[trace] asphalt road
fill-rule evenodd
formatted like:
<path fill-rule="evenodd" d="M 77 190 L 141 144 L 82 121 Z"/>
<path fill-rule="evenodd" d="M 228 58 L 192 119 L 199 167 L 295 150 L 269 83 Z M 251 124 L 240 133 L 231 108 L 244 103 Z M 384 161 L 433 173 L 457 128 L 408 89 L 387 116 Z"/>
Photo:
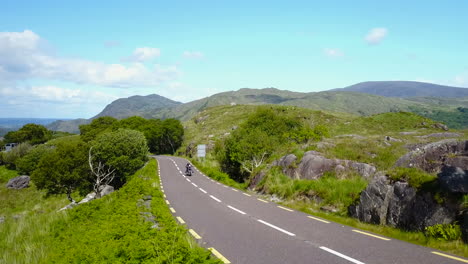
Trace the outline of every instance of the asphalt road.
<path fill-rule="evenodd" d="M 187 160 L 175 157 L 157 156 L 162 187 L 166 197 L 166 201 L 177 220 L 189 228 L 191 233 L 204 247 L 209 248 L 225 263 L 248 264 L 275 264 L 316 263 L 325 264 L 346 263 L 365 264 L 378 263 L 386 264 L 397 263 L 405 264 L 416 263 L 435 264 L 468 263 L 467 259 L 409 243 L 349 227 L 284 207 L 262 199 L 254 195 L 224 185 L 210 179 L 195 169 L 192 177 L 183 174 Z"/>

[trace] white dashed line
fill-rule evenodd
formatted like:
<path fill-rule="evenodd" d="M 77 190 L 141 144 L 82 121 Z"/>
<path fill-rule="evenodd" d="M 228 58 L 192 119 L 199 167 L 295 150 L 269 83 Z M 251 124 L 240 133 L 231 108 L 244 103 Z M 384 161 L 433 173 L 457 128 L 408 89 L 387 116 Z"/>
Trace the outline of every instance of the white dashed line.
<path fill-rule="evenodd" d="M 264 221 L 260 219 L 257 220 L 257 221 L 268 226 L 277 230 L 286 234 L 290 236 L 296 236 L 295 234 L 278 227 L 274 225 Z"/>
<path fill-rule="evenodd" d="M 229 205 L 228 206 L 229 208 L 241 214 L 245 215 L 246 213 L 240 210 Z"/>
<path fill-rule="evenodd" d="M 218 202 L 220 202 L 222 201 L 212 195 L 210 195 L 211 198 Z"/>
<path fill-rule="evenodd" d="M 198 187 L 198 185 L 196 185 L 196 184 L 192 182 L 192 185 L 196 187 Z"/>
<path fill-rule="evenodd" d="M 232 190 L 238 192 L 238 190 L 233 188 L 231 188 Z"/>
<path fill-rule="evenodd" d="M 323 246 L 319 248 L 323 250 L 324 250 L 330 253 L 345 259 L 356 264 L 366 264 L 364 263 L 352 258 L 338 252 Z"/>
<path fill-rule="evenodd" d="M 205 189 L 200 188 L 198 189 L 206 194 L 208 192 L 204 190 Z"/>

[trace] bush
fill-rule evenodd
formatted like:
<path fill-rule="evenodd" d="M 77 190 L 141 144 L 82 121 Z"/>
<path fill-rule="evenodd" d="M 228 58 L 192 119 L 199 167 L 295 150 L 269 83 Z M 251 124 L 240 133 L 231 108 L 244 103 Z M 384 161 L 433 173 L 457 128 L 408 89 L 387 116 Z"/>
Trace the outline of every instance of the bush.
<path fill-rule="evenodd" d="M 31 175 L 31 179 L 36 185 L 38 189 L 43 189 L 47 191 L 47 194 L 59 194 L 66 193 L 70 201 L 72 201 L 71 195 L 75 190 L 79 190 L 83 194 L 89 191 L 91 186 L 90 170 L 87 162 L 88 154 L 88 145 L 80 140 L 75 140 L 73 141 L 64 141 L 59 143 L 52 151 L 48 151 L 43 154 L 36 168 Z"/>
<path fill-rule="evenodd" d="M 91 152 L 94 161 L 103 163 L 115 170 L 115 176 L 113 183 L 114 187 L 121 187 L 127 180 L 127 178 L 141 168 L 147 160 L 148 149 L 145 137 L 142 133 L 134 130 L 121 129 L 117 131 L 101 134 L 92 143 L 92 148 Z"/>
<path fill-rule="evenodd" d="M 460 239 L 462 235 L 461 229 L 459 225 L 455 224 L 436 224 L 438 225 L 430 226 L 425 228 L 425 232 L 426 236 L 436 238 L 437 240 L 446 241 L 451 241 Z"/>
<path fill-rule="evenodd" d="M 31 144 L 27 143 L 21 143 L 19 144 L 8 152 L 4 152 L 2 155 L 2 159 L 4 164 L 10 169 L 14 169 L 16 168 L 16 164 L 19 160 L 21 158 L 27 154 L 32 148 Z"/>
<path fill-rule="evenodd" d="M 52 152 L 53 148 L 52 147 L 41 144 L 34 147 L 27 154 L 21 158 L 17 160 L 16 164 L 16 168 L 19 173 L 29 175 L 36 169 L 39 162 L 42 157 L 48 153 Z"/>

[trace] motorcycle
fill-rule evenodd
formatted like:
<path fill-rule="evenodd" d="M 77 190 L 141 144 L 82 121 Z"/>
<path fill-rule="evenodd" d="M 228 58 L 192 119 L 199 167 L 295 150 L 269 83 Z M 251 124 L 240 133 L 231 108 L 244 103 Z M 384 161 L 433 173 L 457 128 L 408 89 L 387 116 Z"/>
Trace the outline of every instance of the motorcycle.
<path fill-rule="evenodd" d="M 187 167 L 189 168 L 186 168 L 185 175 L 188 176 L 192 176 L 192 172 L 193 172 L 191 167 Z"/>

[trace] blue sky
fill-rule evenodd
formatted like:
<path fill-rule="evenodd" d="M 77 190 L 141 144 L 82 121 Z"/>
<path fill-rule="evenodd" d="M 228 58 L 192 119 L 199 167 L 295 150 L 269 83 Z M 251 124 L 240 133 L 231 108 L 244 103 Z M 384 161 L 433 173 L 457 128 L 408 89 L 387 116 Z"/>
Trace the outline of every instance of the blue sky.
<path fill-rule="evenodd" d="M 211 95 L 215 93 L 247 87 L 252 88 L 274 87 L 292 91 L 311 92 L 343 87 L 364 81 L 379 80 L 417 80 L 468 88 L 468 1 L 365 1 L 84 1 L 0 1 L 0 117 L 29 117 L 88 118 L 94 116 L 115 99 L 135 95 L 159 94 L 174 100 L 185 102 Z"/>

